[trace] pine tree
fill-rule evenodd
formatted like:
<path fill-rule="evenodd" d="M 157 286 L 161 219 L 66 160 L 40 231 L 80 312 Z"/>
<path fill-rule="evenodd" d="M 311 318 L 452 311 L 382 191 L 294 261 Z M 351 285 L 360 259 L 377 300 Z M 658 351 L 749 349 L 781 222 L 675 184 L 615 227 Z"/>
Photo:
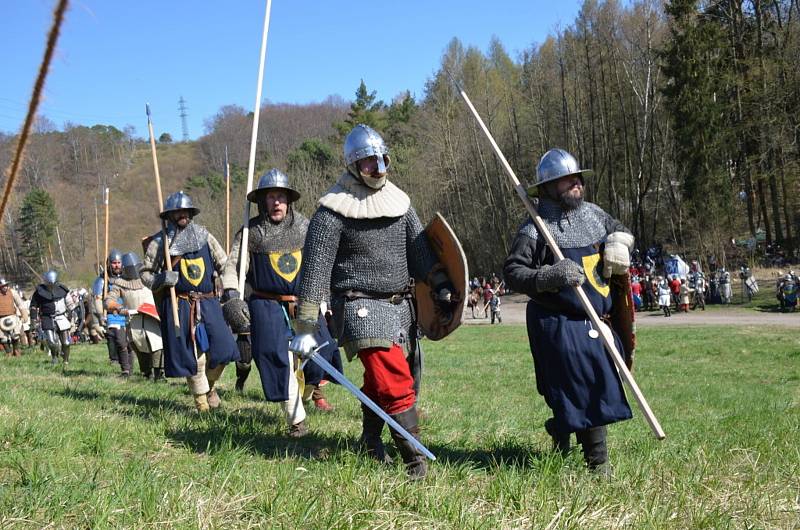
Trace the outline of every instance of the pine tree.
<path fill-rule="evenodd" d="M 37 263 L 43 266 L 48 244 L 53 241 L 57 220 L 57 214 L 54 202 L 48 192 L 42 189 L 33 189 L 25 197 L 19 215 L 18 229 L 22 243 L 22 256 L 32 264 Z"/>

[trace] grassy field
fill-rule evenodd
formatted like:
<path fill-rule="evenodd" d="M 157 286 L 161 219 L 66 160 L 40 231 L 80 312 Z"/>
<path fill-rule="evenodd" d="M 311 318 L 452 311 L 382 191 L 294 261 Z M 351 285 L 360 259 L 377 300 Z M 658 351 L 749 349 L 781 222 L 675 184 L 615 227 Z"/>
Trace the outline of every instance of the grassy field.
<path fill-rule="evenodd" d="M 104 346 L 76 346 L 68 374 L 50 368 L 41 352 L 0 362 L 0 528 L 249 528 L 623 528 L 798 528 L 800 520 L 800 337 L 787 330 L 714 328 L 646 329 L 640 333 L 635 376 L 667 433 L 667 440 L 655 441 L 637 409 L 633 420 L 609 428 L 609 442 L 615 477 L 606 481 L 587 472 L 578 453 L 563 458 L 550 452 L 550 442 L 542 427 L 549 411 L 537 394 L 523 326 L 465 327 L 441 343 L 426 343 L 427 369 L 421 397 L 423 441 L 438 457 L 425 481 L 411 484 L 400 466 L 385 467 L 369 461 L 354 450 L 360 427 L 360 407 L 342 388 L 325 387 L 336 410 L 331 416 L 310 412 L 311 435 L 297 442 L 288 440 L 277 405 L 263 403 L 254 371 L 243 397 L 232 393 L 234 370 L 229 368 L 222 381 L 223 408 L 203 417 L 194 413 L 183 382 L 153 384 L 137 378 L 121 381 L 107 361 Z M 359 383 L 360 365 L 349 364 L 347 374 Z"/>

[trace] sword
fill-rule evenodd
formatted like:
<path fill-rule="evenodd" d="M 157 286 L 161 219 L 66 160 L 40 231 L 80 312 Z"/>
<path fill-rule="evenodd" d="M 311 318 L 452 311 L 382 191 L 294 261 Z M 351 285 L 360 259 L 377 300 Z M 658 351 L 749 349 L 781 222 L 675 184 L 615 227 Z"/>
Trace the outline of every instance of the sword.
<path fill-rule="evenodd" d="M 384 411 L 324 358 L 318 353 L 330 343 L 326 341 L 304 357 L 304 361 L 301 368 L 305 366 L 305 363 L 309 360 L 313 361 L 330 375 L 340 384 L 350 391 L 360 402 L 369 408 L 389 425 L 393 429 L 402 435 L 412 446 L 431 460 L 436 460 L 436 458 L 427 448 Z"/>

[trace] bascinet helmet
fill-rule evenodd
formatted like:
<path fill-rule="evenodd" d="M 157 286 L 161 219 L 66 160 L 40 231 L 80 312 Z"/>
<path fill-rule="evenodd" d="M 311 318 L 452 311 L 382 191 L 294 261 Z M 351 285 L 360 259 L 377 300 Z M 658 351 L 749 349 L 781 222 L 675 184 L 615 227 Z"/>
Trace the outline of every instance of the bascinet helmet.
<path fill-rule="evenodd" d="M 180 210 L 190 210 L 190 217 L 196 216 L 200 210 L 194 206 L 191 197 L 181 190 L 168 196 L 164 203 L 164 208 L 160 215 L 161 219 L 167 219 L 169 212 Z"/>
<path fill-rule="evenodd" d="M 42 278 L 46 284 L 52 286 L 57 283 L 58 275 L 55 270 L 50 270 L 45 272 Z"/>
<path fill-rule="evenodd" d="M 257 202 L 260 195 L 264 193 L 269 189 L 275 188 L 284 189 L 287 193 L 289 202 L 294 202 L 300 199 L 300 193 L 290 185 L 289 177 L 275 167 L 260 177 L 257 187 L 247 194 L 247 199 L 251 202 Z"/>
<path fill-rule="evenodd" d="M 542 157 L 537 165 L 536 180 L 533 185 L 537 187 L 547 182 L 554 181 L 562 177 L 575 174 L 583 176 L 590 176 L 594 171 L 586 169 L 581 169 L 575 157 L 563 149 L 555 148 L 547 151 Z"/>
<path fill-rule="evenodd" d="M 375 189 L 379 189 L 385 185 L 388 168 L 390 164 L 390 159 L 388 155 L 388 148 L 382 138 L 375 130 L 364 124 L 357 124 L 345 138 L 343 151 L 346 165 L 351 174 L 363 180 L 365 184 Z M 361 175 L 356 166 L 356 161 L 376 155 L 378 164 L 378 177 Z"/>
<path fill-rule="evenodd" d="M 142 262 L 136 253 L 130 252 L 123 255 L 121 260 L 122 262 L 122 277 L 126 280 L 132 280 L 139 279 L 140 275 L 140 271 L 143 266 Z"/>

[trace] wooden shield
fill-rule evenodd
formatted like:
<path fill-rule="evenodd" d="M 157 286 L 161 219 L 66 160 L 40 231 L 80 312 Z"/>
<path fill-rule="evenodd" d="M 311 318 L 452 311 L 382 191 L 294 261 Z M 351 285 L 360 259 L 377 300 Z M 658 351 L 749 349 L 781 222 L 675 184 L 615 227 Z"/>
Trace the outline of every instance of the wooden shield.
<path fill-rule="evenodd" d="M 454 232 L 438 211 L 425 230 L 430 245 L 447 275 L 454 287 L 452 312 L 446 316 L 434 302 L 432 287 L 424 282 L 417 282 L 416 287 L 416 298 L 418 314 L 418 324 L 425 336 L 432 340 L 440 340 L 448 335 L 460 326 L 464 307 L 468 291 L 468 270 L 466 258 L 462 247 Z"/>
<path fill-rule="evenodd" d="M 630 369 L 635 353 L 636 339 L 635 310 L 632 298 L 629 272 L 621 275 L 612 275 L 608 282 L 611 288 L 612 308 L 610 316 L 610 324 L 621 340 L 624 352 L 620 352 Z"/>

